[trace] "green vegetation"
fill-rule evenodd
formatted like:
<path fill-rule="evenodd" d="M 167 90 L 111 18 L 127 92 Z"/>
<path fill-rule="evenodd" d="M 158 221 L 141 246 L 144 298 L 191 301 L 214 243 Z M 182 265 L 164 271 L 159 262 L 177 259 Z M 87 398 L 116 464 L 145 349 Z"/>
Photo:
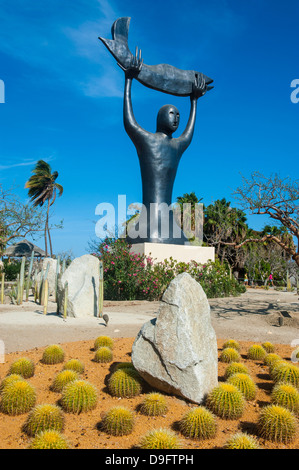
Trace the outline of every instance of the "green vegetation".
<path fill-rule="evenodd" d="M 180 429 L 184 436 L 189 438 L 202 440 L 206 439 L 210 439 L 216 436 L 217 428 L 217 422 L 216 418 L 209 410 L 202 406 L 197 406 L 199 407 L 193 408 L 186 413 L 181 420 L 179 425 Z"/>
<path fill-rule="evenodd" d="M 159 429 L 150 431 L 143 436 L 140 441 L 140 449 L 179 449 L 181 446 L 178 436 L 172 431 L 167 429 Z"/>
<path fill-rule="evenodd" d="M 53 430 L 60 432 L 64 429 L 64 415 L 60 407 L 52 404 L 41 404 L 36 406 L 30 412 L 24 425 L 24 429 L 26 433 L 30 436 L 34 436 L 39 433 L 44 431 Z"/>
<path fill-rule="evenodd" d="M 61 404 L 62 407 L 65 411 L 77 414 L 91 410 L 96 406 L 98 397 L 98 393 L 96 387 L 92 384 L 87 381 L 79 379 L 66 384 L 62 391 Z"/>
<path fill-rule="evenodd" d="M 109 434 L 116 436 L 121 436 L 130 434 L 133 430 L 135 419 L 133 412 L 124 407 L 118 406 L 119 407 L 114 407 L 107 411 L 103 419 L 102 425 L 104 430 Z"/>

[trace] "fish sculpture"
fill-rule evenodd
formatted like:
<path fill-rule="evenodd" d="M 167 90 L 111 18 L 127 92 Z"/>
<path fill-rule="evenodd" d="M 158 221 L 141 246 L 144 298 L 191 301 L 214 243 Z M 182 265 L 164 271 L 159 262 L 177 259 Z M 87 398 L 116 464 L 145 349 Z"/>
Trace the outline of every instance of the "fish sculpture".
<path fill-rule="evenodd" d="M 152 89 L 173 95 L 180 96 L 190 96 L 193 90 L 193 83 L 201 76 L 205 81 L 207 91 L 214 87 L 208 86 L 214 81 L 202 73 L 192 70 L 183 70 L 168 64 L 148 65 L 143 63 L 140 71 L 136 79 L 144 85 Z M 124 68 L 129 67 L 134 57 L 130 51 L 128 45 L 128 34 L 131 17 L 121 17 L 114 22 L 111 29 L 112 39 L 99 38 L 107 48 L 119 64 Z"/>

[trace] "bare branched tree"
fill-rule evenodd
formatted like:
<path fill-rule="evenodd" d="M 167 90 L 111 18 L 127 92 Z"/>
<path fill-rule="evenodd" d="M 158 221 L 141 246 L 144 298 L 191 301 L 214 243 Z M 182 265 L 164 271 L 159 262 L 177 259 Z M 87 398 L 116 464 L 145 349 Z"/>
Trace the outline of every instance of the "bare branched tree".
<path fill-rule="evenodd" d="M 248 238 L 239 243 L 232 243 L 228 244 L 239 248 L 248 243 L 253 242 L 262 242 L 271 240 L 278 244 L 296 263 L 299 267 L 299 180 L 293 180 L 289 177 L 283 178 L 276 174 L 267 177 L 258 172 L 254 172 L 249 180 L 242 176 L 243 181 L 243 185 L 237 189 L 234 193 L 244 211 L 249 211 L 253 214 L 267 215 L 276 222 L 280 223 L 286 230 L 285 235 L 276 235 L 268 233 L 259 238 Z M 294 239 L 297 241 L 295 246 Z"/>

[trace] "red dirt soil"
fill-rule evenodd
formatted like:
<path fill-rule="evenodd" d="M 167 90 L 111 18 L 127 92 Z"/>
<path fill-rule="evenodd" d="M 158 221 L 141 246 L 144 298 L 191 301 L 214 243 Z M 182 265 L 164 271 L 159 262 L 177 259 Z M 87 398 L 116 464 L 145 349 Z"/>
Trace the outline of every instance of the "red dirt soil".
<path fill-rule="evenodd" d="M 73 357 L 79 359 L 86 365 L 82 378 L 94 384 L 98 388 L 99 397 L 97 405 L 94 410 L 76 415 L 69 413 L 65 413 L 65 427 L 63 433 L 73 449 L 133 449 L 138 447 L 141 437 L 149 430 L 159 428 L 168 428 L 177 432 L 183 449 L 221 449 L 229 437 L 238 432 L 246 432 L 257 437 L 260 447 L 264 449 L 298 449 L 299 441 L 299 436 L 289 445 L 267 441 L 258 437 L 257 428 L 257 421 L 261 408 L 272 402 L 270 395 L 273 386 L 273 382 L 268 374 L 268 367 L 264 365 L 262 361 L 255 361 L 247 359 L 247 352 L 252 342 L 244 342 L 240 341 L 242 361 L 248 367 L 251 376 L 257 385 L 258 389 L 256 398 L 252 401 L 247 401 L 245 412 L 239 420 L 224 420 L 217 417 L 218 429 L 216 437 L 210 440 L 200 441 L 186 438 L 179 432 L 177 424 L 187 410 L 196 405 L 174 396 L 167 396 L 169 408 L 164 417 L 148 417 L 138 413 L 138 406 L 141 402 L 145 393 L 154 390 L 146 385 L 142 394 L 136 397 L 119 399 L 111 396 L 106 387 L 107 379 L 117 362 L 130 361 L 131 350 L 134 338 L 114 338 L 113 362 L 108 364 L 100 364 L 93 361 L 94 356 L 93 341 L 81 341 L 62 344 L 65 354 L 65 362 Z M 48 403 L 58 404 L 61 394 L 49 390 L 54 377 L 62 368 L 63 364 L 49 365 L 42 364 L 40 361 L 45 348 L 36 348 L 31 350 L 7 354 L 5 358 L 5 363 L 0 365 L 0 381 L 6 376 L 12 362 L 16 359 L 22 357 L 31 358 L 35 364 L 35 373 L 33 377 L 27 380 L 35 387 L 37 394 L 37 404 Z M 11 417 L 1 412 L 0 427 L 0 449 L 27 449 L 32 439 L 21 430 L 29 413 Z M 114 437 L 107 434 L 101 429 L 100 425 L 103 414 L 112 407 L 120 405 L 124 406 L 135 412 L 135 424 L 133 432 L 129 436 Z M 275 353 L 280 355 L 284 359 L 290 361 L 292 350 L 290 346 L 275 344 Z M 219 381 L 224 381 L 224 372 L 228 365 L 219 361 Z M 218 340 L 218 352 L 220 356 L 223 343 L 229 338 Z"/>

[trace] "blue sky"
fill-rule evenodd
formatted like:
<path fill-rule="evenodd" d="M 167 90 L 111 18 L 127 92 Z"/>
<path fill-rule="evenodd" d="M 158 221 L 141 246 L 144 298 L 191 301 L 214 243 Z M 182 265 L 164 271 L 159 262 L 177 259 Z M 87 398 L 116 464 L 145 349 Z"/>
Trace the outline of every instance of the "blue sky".
<path fill-rule="evenodd" d="M 168 63 L 179 68 L 198 70 L 213 78 L 215 88 L 199 100 L 196 127 L 192 143 L 181 159 L 174 188 L 173 198 L 192 191 L 207 204 L 223 197 L 233 202 L 233 190 L 241 184 L 241 174 L 247 176 L 257 170 L 267 175 L 275 173 L 298 178 L 299 142 L 298 135 L 299 105 L 291 102 L 291 80 L 299 79 L 298 44 L 299 1 L 292 0 L 282 3 L 276 0 L 212 0 L 158 1 L 116 0 L 0 0 L 0 78 L 5 84 L 5 103 L 0 105 L 0 183 L 6 188 L 15 185 L 22 200 L 27 200 L 27 190 L 23 187 L 38 159 L 45 159 L 59 174 L 58 182 L 64 186 L 64 195 L 56 201 L 52 222 L 64 221 L 64 229 L 53 232 L 54 252 L 72 250 L 75 257 L 86 253 L 89 241 L 95 238 L 96 205 L 105 201 L 117 205 L 117 195 L 126 195 L 127 203 L 141 202 L 141 181 L 138 161 L 134 146 L 125 132 L 122 120 L 123 73 L 97 36 L 111 38 L 111 25 L 119 17 L 130 16 L 129 46 L 132 51 L 139 45 L 146 64 Z M 154 132 L 157 112 L 163 104 L 174 104 L 181 111 L 181 123 L 177 134 L 183 130 L 188 118 L 190 103 L 189 98 L 175 97 L 149 89 L 134 81 L 132 92 L 134 112 L 137 120 L 144 128 Z M 258 230 L 264 224 L 264 220 L 248 217 L 249 224 Z M 36 242 L 43 247 L 43 239 Z"/>

